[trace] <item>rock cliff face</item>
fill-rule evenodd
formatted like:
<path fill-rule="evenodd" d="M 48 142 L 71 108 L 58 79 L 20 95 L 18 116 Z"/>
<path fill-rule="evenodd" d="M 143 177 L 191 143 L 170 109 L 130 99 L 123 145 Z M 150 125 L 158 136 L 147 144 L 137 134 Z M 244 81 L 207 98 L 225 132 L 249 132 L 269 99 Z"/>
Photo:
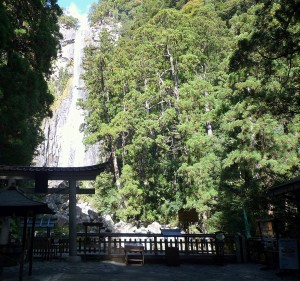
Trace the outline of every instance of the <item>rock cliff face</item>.
<path fill-rule="evenodd" d="M 54 117 L 45 119 L 43 125 L 45 140 L 41 145 L 38 152 L 39 154 L 35 161 L 35 165 L 40 166 L 77 166 L 95 164 L 97 156 L 97 153 L 93 158 L 89 158 L 89 161 L 85 161 L 85 148 L 83 144 L 83 135 L 79 129 L 84 120 L 83 111 L 77 105 L 78 98 L 85 98 L 85 92 L 78 88 L 84 85 L 79 75 L 82 73 L 80 65 L 83 53 L 83 49 L 85 45 L 85 38 L 80 38 L 81 35 L 85 36 L 86 26 L 81 27 L 77 30 L 61 26 L 61 32 L 63 36 L 61 43 L 61 48 L 58 59 L 53 66 L 53 74 L 49 83 L 55 95 L 56 99 L 52 109 Z"/>
<path fill-rule="evenodd" d="M 38 155 L 34 161 L 34 165 L 39 166 L 69 167 L 93 165 L 100 161 L 99 156 L 99 145 L 86 147 L 83 143 L 84 134 L 79 130 L 84 121 L 84 112 L 77 104 L 78 100 L 86 98 L 87 93 L 84 87 L 84 82 L 80 77 L 83 72 L 81 65 L 84 53 L 84 49 L 87 44 L 99 45 L 99 34 L 105 29 L 113 33 L 116 39 L 120 25 L 113 23 L 109 20 L 105 20 L 92 27 L 90 27 L 87 21 L 81 21 L 79 29 L 72 28 L 62 25 L 60 30 L 63 36 L 61 43 L 61 49 L 57 60 L 53 66 L 53 74 L 49 83 L 52 90 L 56 98 L 52 109 L 54 117 L 45 119 L 43 123 L 43 129 L 45 137 L 45 141 L 40 146 L 38 150 Z"/>

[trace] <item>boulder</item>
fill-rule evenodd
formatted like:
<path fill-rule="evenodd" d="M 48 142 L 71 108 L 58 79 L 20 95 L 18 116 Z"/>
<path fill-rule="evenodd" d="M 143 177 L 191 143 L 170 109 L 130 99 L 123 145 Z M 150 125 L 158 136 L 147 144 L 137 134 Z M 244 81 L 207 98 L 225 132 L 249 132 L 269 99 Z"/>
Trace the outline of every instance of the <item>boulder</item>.
<path fill-rule="evenodd" d="M 158 222 L 154 222 L 152 223 L 149 225 L 148 225 L 147 229 L 149 233 L 156 234 L 160 234 L 161 232 L 161 226 Z"/>
<path fill-rule="evenodd" d="M 93 222 L 99 222 L 103 220 L 101 219 L 100 219 L 99 215 L 93 210 L 89 209 L 88 212 L 89 218 L 90 216 L 90 221 Z"/>

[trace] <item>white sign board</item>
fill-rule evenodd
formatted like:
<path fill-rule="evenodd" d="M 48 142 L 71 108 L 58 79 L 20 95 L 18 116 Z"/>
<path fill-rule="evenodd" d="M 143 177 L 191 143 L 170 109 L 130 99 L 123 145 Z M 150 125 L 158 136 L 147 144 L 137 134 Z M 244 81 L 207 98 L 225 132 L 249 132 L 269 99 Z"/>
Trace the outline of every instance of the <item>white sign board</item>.
<path fill-rule="evenodd" d="M 298 253 L 297 246 L 297 240 L 293 239 L 279 239 L 279 245 L 278 243 L 279 251 L 279 263 L 280 269 L 299 269 Z"/>

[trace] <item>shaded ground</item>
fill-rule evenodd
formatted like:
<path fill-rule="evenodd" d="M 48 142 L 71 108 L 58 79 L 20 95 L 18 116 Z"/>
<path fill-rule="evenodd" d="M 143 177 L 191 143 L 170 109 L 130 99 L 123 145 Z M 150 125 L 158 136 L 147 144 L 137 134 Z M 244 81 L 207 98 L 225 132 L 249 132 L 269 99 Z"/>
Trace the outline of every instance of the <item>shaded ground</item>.
<path fill-rule="evenodd" d="M 296 274 L 277 276 L 275 270 L 261 270 L 262 265 L 249 263 L 239 264 L 227 264 L 222 266 L 197 264 L 182 264 L 176 267 L 163 264 L 145 264 L 144 266 L 132 264 L 127 266 L 122 263 L 110 262 L 99 262 L 94 261 L 84 262 L 69 262 L 64 260 L 60 261 L 54 260 L 49 262 L 45 261 L 34 261 L 33 266 L 33 273 L 31 277 L 28 276 L 28 265 L 25 265 L 23 279 L 25 281 L 104 281 L 195 281 L 203 280 L 208 281 L 251 281 L 273 281 L 286 280 L 290 281 L 299 279 Z M 19 266 L 13 267 L 5 267 L 3 271 L 3 281 L 18 281 L 18 276 Z"/>

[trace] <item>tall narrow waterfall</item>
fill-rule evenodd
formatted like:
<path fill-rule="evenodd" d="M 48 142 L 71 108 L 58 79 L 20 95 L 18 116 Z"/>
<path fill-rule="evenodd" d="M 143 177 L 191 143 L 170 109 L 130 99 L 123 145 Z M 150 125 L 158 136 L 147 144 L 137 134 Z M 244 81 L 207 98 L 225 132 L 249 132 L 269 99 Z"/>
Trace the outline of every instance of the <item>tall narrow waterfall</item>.
<path fill-rule="evenodd" d="M 84 112 L 77 104 L 79 99 L 85 99 L 86 93 L 84 89 L 84 83 L 80 76 L 83 70 L 81 66 L 85 45 L 89 31 L 89 26 L 86 18 L 80 19 L 80 27 L 75 31 L 65 30 L 65 37 L 62 43 L 62 51 L 58 69 L 71 69 L 72 78 L 70 78 L 69 83 L 66 87 L 63 93 L 59 94 L 60 100 L 58 108 L 55 108 L 53 117 L 44 121 L 45 142 L 39 148 L 39 155 L 35 160 L 35 165 L 40 166 L 47 166 L 70 167 L 94 165 L 98 162 L 99 156 L 99 152 L 97 147 L 85 147 L 83 143 L 84 134 L 80 131 L 80 127 L 84 120 Z M 73 62 L 73 67 L 69 67 Z M 58 79 L 62 78 L 58 74 Z"/>
<path fill-rule="evenodd" d="M 85 148 L 83 144 L 83 134 L 80 130 L 80 126 L 84 120 L 84 113 L 77 105 L 78 99 L 84 98 L 85 94 L 83 88 L 83 82 L 80 76 L 82 72 L 81 63 L 82 61 L 83 51 L 85 44 L 85 37 L 87 30 L 87 22 L 81 21 L 80 27 L 76 33 L 74 46 L 73 69 L 73 77 L 69 107 L 69 112 L 66 121 L 65 125 L 61 129 L 61 149 L 59 157 L 58 166 L 79 166 L 88 164 L 85 158 Z"/>

